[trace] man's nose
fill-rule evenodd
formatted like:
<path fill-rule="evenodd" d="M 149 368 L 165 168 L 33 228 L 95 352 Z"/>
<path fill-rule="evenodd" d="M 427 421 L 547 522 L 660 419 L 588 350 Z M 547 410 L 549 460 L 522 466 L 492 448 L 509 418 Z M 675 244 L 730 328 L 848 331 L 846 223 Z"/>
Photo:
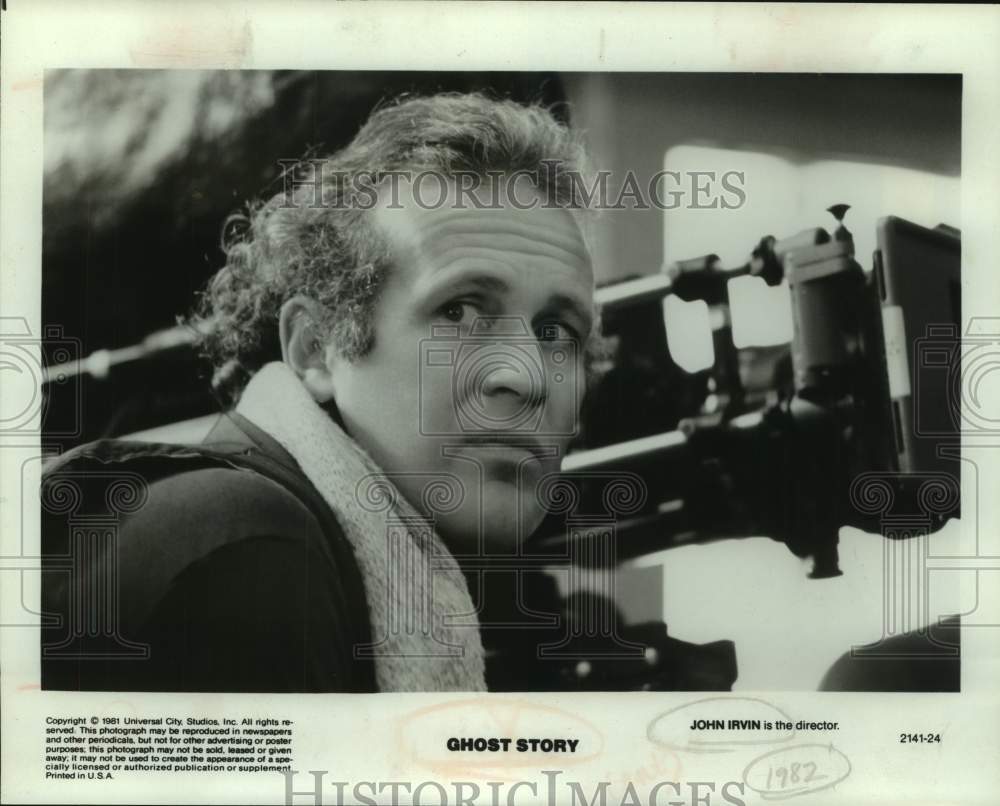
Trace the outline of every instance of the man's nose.
<path fill-rule="evenodd" d="M 544 402 L 546 394 L 545 373 L 540 361 L 525 350 L 515 348 L 507 350 L 498 350 L 492 353 L 484 363 L 478 386 L 484 396 L 497 399 L 508 396 L 517 400 L 519 406 L 538 405 Z"/>

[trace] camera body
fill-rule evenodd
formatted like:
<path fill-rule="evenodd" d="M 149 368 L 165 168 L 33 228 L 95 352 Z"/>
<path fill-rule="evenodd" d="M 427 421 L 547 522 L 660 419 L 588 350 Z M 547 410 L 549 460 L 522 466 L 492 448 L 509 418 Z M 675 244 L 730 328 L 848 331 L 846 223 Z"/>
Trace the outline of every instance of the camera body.
<path fill-rule="evenodd" d="M 813 577 L 838 575 L 838 529 L 847 525 L 881 533 L 885 512 L 872 505 L 870 484 L 889 491 L 896 515 L 909 513 L 929 532 L 959 514 L 959 443 L 962 431 L 992 425 L 996 419 L 977 409 L 969 366 L 996 363 L 997 338 L 984 331 L 980 338 L 959 340 L 960 236 L 948 227 L 930 230 L 891 216 L 880 221 L 872 271 L 865 272 L 855 257 L 853 238 L 842 224 L 832 235 L 815 228 L 783 240 L 763 237 L 745 266 L 723 269 L 714 255 L 685 261 L 668 268 L 664 292 L 704 300 L 728 319 L 726 285 L 731 278 L 745 274 L 760 276 L 771 286 L 788 279 L 793 341 L 781 352 L 735 348 L 730 338 L 714 338 L 715 365 L 701 378 L 703 405 L 678 417 L 675 440 L 663 434 L 569 456 L 573 469 L 597 470 L 610 455 L 615 468 L 641 474 L 650 488 L 650 518 L 667 509 L 655 527 L 620 543 L 642 553 L 689 541 L 766 534 L 785 543 L 798 556 L 814 558 Z M 617 410 L 591 411 L 586 420 L 633 419 L 626 400 Z M 615 316 L 628 317 L 628 295 L 615 290 Z M 648 295 L 637 296 L 635 305 L 649 305 Z M 829 210 L 842 220 L 846 205 Z"/>

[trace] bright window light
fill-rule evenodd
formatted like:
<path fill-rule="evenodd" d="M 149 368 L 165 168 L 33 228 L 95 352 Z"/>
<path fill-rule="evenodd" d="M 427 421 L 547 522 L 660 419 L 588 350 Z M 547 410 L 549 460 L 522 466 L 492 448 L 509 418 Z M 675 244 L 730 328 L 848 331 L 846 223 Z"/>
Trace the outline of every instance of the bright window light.
<path fill-rule="evenodd" d="M 710 185 L 720 191 L 722 175 L 735 171 L 743 174 L 742 182 L 730 176 L 729 184 L 741 184 L 746 202 L 734 209 L 692 209 L 690 192 L 675 209 L 664 211 L 665 261 L 670 262 L 715 252 L 726 266 L 742 265 L 762 236 L 769 234 L 781 239 L 810 228 L 821 227 L 832 233 L 837 223 L 825 208 L 837 203 L 852 205 L 844 221 L 854 236 L 857 260 L 868 271 L 876 244 L 876 223 L 881 216 L 894 215 L 931 228 L 943 222 L 960 228 L 960 178 L 892 166 L 858 162 L 826 160 L 800 163 L 763 153 L 689 145 L 671 147 L 665 154 L 664 169 L 685 175 L 691 172 L 715 172 L 718 180 Z M 739 203 L 734 193 L 719 192 L 720 202 Z"/>
<path fill-rule="evenodd" d="M 759 277 L 744 276 L 731 279 L 728 284 L 733 342 L 739 350 L 746 347 L 779 345 L 791 342 L 793 330 L 789 285 L 786 280 L 772 287 Z"/>
<path fill-rule="evenodd" d="M 689 191 L 675 208 L 664 211 L 665 263 L 715 253 L 725 269 L 744 265 L 762 237 L 770 234 L 780 239 L 820 226 L 832 234 L 837 222 L 825 209 L 838 202 L 851 205 L 844 222 L 854 237 L 856 259 L 865 271 L 871 271 L 878 219 L 891 214 L 931 228 L 943 222 L 960 228 L 960 178 L 878 164 L 836 160 L 802 162 L 762 153 L 697 145 L 680 145 L 666 151 L 663 168 L 683 177 L 677 188 L 691 187 L 683 178 L 694 172 L 715 173 L 716 182 L 702 178 L 701 184 L 715 189 L 716 208 L 694 209 Z M 729 285 L 734 343 L 738 348 L 779 344 L 792 340 L 792 327 L 787 282 L 772 288 L 757 278 L 733 279 Z M 691 364 L 700 364 L 711 347 L 710 335 L 686 321 L 682 328 L 669 319 L 691 316 L 672 304 L 666 317 L 671 355 L 682 366 L 680 355 Z M 741 186 L 745 200 L 726 190 L 721 178 L 728 173 L 727 184 Z M 701 195 L 697 203 L 710 203 L 711 196 Z M 722 203 L 740 205 L 727 209 Z"/>
<path fill-rule="evenodd" d="M 714 352 L 708 307 L 704 301 L 686 302 L 672 295 L 664 298 L 663 311 L 669 352 L 674 362 L 683 369 L 689 372 L 697 372 L 711 367 L 714 363 Z"/>

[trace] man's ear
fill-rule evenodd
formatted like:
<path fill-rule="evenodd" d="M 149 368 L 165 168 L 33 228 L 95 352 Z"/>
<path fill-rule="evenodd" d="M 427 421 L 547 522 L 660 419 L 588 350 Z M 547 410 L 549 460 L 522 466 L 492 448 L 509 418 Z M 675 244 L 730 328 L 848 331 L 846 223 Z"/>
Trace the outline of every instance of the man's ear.
<path fill-rule="evenodd" d="M 320 327 L 321 318 L 319 304 L 310 298 L 299 295 L 285 302 L 279 314 L 279 333 L 283 360 L 299 377 L 317 403 L 325 403 L 334 398 L 332 375 L 327 358 L 329 350 Z"/>

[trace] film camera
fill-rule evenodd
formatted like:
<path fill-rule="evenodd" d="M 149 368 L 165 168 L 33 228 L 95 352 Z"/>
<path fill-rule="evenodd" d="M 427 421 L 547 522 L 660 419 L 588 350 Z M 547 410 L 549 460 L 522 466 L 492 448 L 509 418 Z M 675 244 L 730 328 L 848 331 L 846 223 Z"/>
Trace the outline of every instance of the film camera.
<path fill-rule="evenodd" d="M 564 469 L 578 472 L 617 469 L 641 474 L 651 491 L 648 511 L 620 529 L 623 554 L 638 554 L 684 542 L 725 536 L 768 535 L 785 543 L 797 556 L 813 558 L 813 577 L 838 575 L 837 530 L 848 525 L 879 533 L 882 512 L 873 499 L 888 491 L 899 509 L 922 515 L 931 531 L 959 513 L 958 441 L 962 424 L 959 326 L 960 312 L 960 235 L 951 228 L 927 229 L 895 217 L 881 218 L 871 272 L 863 270 L 855 255 L 853 237 L 842 222 L 848 205 L 837 205 L 829 209 L 840 223 L 832 235 L 817 227 L 785 239 L 763 237 L 743 265 L 726 269 L 714 254 L 671 264 L 661 275 L 608 286 L 599 291 L 610 333 L 624 333 L 614 364 L 586 405 L 581 449 L 567 457 Z M 787 281 L 794 335 L 789 346 L 738 349 L 733 345 L 728 281 L 748 274 L 773 287 Z M 713 313 L 714 366 L 702 373 L 685 373 L 674 365 L 664 347 L 662 301 L 669 293 L 687 301 L 702 299 Z M 644 422 L 652 427 L 649 411 L 661 411 L 657 432 L 608 434 L 607 424 Z M 636 321 L 654 336 L 648 340 L 635 335 Z M 635 389 L 647 394 L 631 416 Z"/>

